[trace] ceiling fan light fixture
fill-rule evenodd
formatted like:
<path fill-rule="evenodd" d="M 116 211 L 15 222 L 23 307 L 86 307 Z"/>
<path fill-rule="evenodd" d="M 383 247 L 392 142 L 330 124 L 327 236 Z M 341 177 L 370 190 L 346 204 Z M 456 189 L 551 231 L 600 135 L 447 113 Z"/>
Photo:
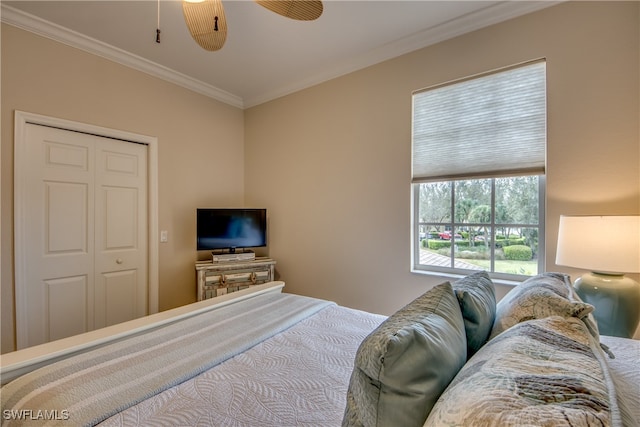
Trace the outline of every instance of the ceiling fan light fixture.
<path fill-rule="evenodd" d="M 322 1 L 316 0 L 254 0 L 260 5 L 271 11 L 288 18 L 304 21 L 310 21 L 319 18 L 323 12 L 323 5 Z"/>
<path fill-rule="evenodd" d="M 183 8 L 183 12 L 186 24 L 193 39 L 204 49 L 210 51 L 215 51 L 221 49 L 226 41 L 227 31 L 227 24 L 223 6 L 221 0 L 183 0 L 182 4 Z"/>

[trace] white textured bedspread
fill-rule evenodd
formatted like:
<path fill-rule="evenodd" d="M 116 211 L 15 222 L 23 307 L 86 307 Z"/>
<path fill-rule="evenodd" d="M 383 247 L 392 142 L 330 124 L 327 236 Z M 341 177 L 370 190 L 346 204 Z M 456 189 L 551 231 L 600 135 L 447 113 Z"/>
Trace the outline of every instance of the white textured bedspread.
<path fill-rule="evenodd" d="M 106 420 L 101 426 L 236 426 L 275 427 L 314 426 L 323 427 L 340 426 L 346 401 L 346 393 L 356 351 L 361 341 L 387 317 L 332 305 L 305 319 L 283 332 L 230 359 L 190 380 L 146 400 Z"/>
<path fill-rule="evenodd" d="M 614 382 L 619 406 L 625 427 L 640 427 L 640 341 L 636 340 L 606 336 L 601 336 L 601 342 L 609 347 L 610 351 L 615 355 L 615 359 L 606 358 Z"/>
<path fill-rule="evenodd" d="M 23 425 L 24 420 L 32 421 L 34 412 L 59 410 L 62 415 L 45 423 L 79 426 L 96 424 L 132 405 L 183 382 L 281 332 L 334 303 L 322 300 L 279 293 L 260 295 L 176 322 L 156 330 L 78 355 L 31 372 L 5 385 L 1 392 L 4 425 Z M 13 411 L 14 417 L 6 416 L 5 411 Z M 172 401 L 164 410 L 171 412 Z M 208 402 L 200 402 L 209 407 Z"/>

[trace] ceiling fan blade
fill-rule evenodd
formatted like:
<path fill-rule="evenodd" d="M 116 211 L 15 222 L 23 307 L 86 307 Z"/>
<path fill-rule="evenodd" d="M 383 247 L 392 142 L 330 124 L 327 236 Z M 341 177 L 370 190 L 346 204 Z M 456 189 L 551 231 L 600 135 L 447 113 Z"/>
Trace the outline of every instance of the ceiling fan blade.
<path fill-rule="evenodd" d="M 314 20 L 320 17 L 323 12 L 323 5 L 322 1 L 314 0 L 254 0 L 260 5 L 278 14 L 291 19 L 306 21 Z"/>
<path fill-rule="evenodd" d="M 227 24 L 223 6 L 221 0 L 183 0 L 182 4 L 185 21 L 193 39 L 204 49 L 210 51 L 215 51 L 221 49 L 226 41 L 227 31 Z"/>

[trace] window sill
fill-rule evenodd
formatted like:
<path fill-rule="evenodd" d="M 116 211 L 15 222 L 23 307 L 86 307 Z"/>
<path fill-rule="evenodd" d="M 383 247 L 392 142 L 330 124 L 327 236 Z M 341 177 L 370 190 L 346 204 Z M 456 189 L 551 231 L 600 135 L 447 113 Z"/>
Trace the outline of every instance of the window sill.
<path fill-rule="evenodd" d="M 441 277 L 447 279 L 452 279 L 457 280 L 463 278 L 469 274 L 461 274 L 444 272 L 434 271 L 412 268 L 411 273 L 430 276 L 434 276 Z M 492 281 L 497 284 L 514 287 L 520 284 L 524 279 L 522 281 L 514 280 L 510 280 L 491 277 L 491 273 L 489 273 Z"/>

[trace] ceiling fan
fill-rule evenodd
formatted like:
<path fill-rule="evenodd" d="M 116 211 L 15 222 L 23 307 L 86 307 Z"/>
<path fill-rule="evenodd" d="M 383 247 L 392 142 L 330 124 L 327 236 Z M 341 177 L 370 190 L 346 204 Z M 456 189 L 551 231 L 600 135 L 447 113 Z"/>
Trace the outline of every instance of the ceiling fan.
<path fill-rule="evenodd" d="M 221 49 L 225 43 L 227 32 L 227 25 L 222 0 L 183 0 L 182 4 L 185 21 L 193 39 L 205 50 L 214 51 Z M 297 20 L 308 21 L 317 19 L 323 13 L 323 6 L 322 1 L 316 0 L 255 0 L 255 2 L 269 10 L 285 17 Z"/>

